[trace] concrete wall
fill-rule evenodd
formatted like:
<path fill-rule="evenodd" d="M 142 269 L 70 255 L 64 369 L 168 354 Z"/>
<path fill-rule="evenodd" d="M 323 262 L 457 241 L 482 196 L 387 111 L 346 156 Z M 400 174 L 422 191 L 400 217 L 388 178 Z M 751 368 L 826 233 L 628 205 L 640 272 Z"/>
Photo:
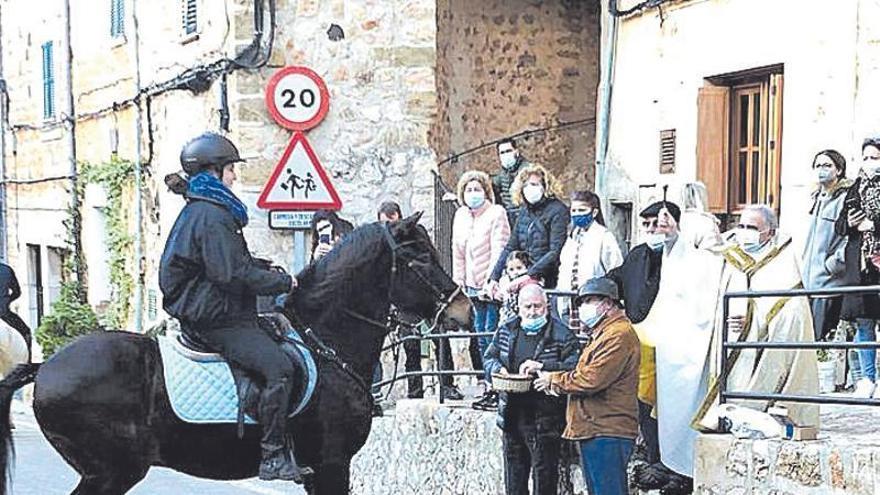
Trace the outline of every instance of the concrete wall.
<path fill-rule="evenodd" d="M 862 135 L 880 127 L 880 117 L 867 104 L 877 104 L 877 84 L 865 85 L 865 78 L 876 83 L 878 58 L 876 16 L 880 7 L 874 1 L 834 2 L 782 0 L 706 0 L 668 3 L 661 15 L 656 8 L 621 20 L 616 54 L 609 153 L 609 197 L 640 202 L 638 186 L 648 184 L 679 183 L 696 178 L 697 92 L 705 77 L 773 64 L 784 64 L 781 206 L 783 227 L 800 239 L 814 179 L 809 167 L 814 153 L 822 148 L 836 148 L 850 159 L 857 156 Z M 677 160 L 675 176 L 659 175 L 659 130 L 677 129 Z M 648 201 L 659 192 L 642 193 L 641 201 Z M 856 172 L 858 163 L 853 163 L 850 176 Z"/>
<path fill-rule="evenodd" d="M 438 0 L 437 5 L 437 55 L 439 114 L 431 134 L 431 142 L 440 159 L 480 144 L 526 130 L 595 116 L 596 89 L 598 81 L 599 31 L 599 2 L 500 0 L 476 2 L 465 0 Z M 567 190 L 592 184 L 594 145 L 593 125 L 587 125 L 534 136 L 519 143 L 524 155 L 533 161 L 547 166 L 563 180 Z M 496 150 L 491 147 L 443 167 L 443 177 L 453 187 L 462 171 L 473 168 L 494 172 L 499 166 Z"/>

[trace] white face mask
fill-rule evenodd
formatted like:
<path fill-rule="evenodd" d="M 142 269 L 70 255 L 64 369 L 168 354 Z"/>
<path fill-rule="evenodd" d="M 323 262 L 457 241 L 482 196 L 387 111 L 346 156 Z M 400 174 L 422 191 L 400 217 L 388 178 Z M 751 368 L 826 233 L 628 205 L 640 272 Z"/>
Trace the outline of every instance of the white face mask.
<path fill-rule="evenodd" d="M 746 251 L 752 251 L 759 247 L 760 247 L 760 234 L 758 231 L 751 229 L 738 229 L 735 234 L 737 243 Z"/>
<path fill-rule="evenodd" d="M 543 198 L 544 194 L 544 190 L 543 186 L 539 185 L 532 184 L 528 184 L 523 187 L 523 195 L 526 201 L 531 204 L 536 204 Z"/>
<path fill-rule="evenodd" d="M 880 160 L 869 160 L 865 161 L 862 167 L 863 171 L 870 177 L 877 176 L 875 175 L 880 175 Z"/>
<path fill-rule="evenodd" d="M 509 170 L 513 168 L 516 164 L 517 158 L 514 153 L 505 153 L 499 155 L 502 166 L 504 169 Z"/>
<path fill-rule="evenodd" d="M 579 306 L 578 315 L 581 322 L 589 328 L 594 328 L 605 314 L 599 313 L 598 304 L 584 303 Z"/>
<path fill-rule="evenodd" d="M 663 233 L 650 233 L 645 236 L 645 244 L 654 251 L 658 251 L 662 249 L 666 241 L 666 235 Z"/>

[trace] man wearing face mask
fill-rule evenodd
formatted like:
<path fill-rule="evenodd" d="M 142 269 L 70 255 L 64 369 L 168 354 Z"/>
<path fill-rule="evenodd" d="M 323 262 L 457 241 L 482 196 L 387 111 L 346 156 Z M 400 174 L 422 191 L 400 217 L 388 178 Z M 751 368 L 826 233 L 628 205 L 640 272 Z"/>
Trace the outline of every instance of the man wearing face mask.
<path fill-rule="evenodd" d="M 633 327 L 620 306 L 617 285 L 609 278 L 595 278 L 586 282 L 579 290 L 575 303 L 579 308 L 578 314 L 584 326 L 591 330 L 592 340 L 582 351 L 575 370 L 555 372 L 539 371 L 539 377 L 535 382 L 535 389 L 551 394 L 569 394 L 566 427 L 563 438 L 578 441 L 583 471 L 589 493 L 596 495 L 628 495 L 627 466 L 638 431 L 638 417 L 637 394 L 640 359 L 639 340 Z"/>
<path fill-rule="evenodd" d="M 797 289 L 802 287 L 796 254 L 791 246 L 791 239 L 777 234 L 776 214 L 767 205 L 750 205 L 743 209 L 736 234 L 736 244 L 722 252 L 724 263 L 718 295 L 717 313 L 712 334 L 708 381 L 712 384 L 695 417 L 695 426 L 709 431 L 718 429 L 717 400 L 723 317 L 722 297 L 727 292 L 754 290 L 758 291 L 785 288 Z M 818 374 L 815 350 L 772 350 L 740 349 L 729 356 L 728 390 L 739 392 L 777 393 L 799 395 L 818 395 Z M 728 341 L 763 342 L 813 342 L 814 338 L 809 302 L 806 297 L 763 297 L 751 299 L 731 299 L 729 304 Z M 790 420 L 800 426 L 818 426 L 820 408 L 815 404 L 777 402 L 773 405 L 786 406 Z M 765 411 L 770 404 L 766 401 L 734 401 L 735 404 Z"/>
<path fill-rule="evenodd" d="M 501 167 L 499 171 L 492 176 L 492 185 L 495 197 L 495 203 L 504 207 L 507 213 L 509 225 L 515 225 L 519 206 L 514 203 L 511 192 L 511 188 L 516 177 L 519 171 L 523 168 L 530 165 L 522 156 L 514 140 L 508 138 L 501 141 L 497 144 L 497 149 Z"/>
<path fill-rule="evenodd" d="M 613 233 L 605 227 L 599 197 L 591 191 L 581 190 L 573 192 L 570 198 L 571 228 L 560 255 L 560 271 L 557 289 L 576 292 L 581 285 L 588 280 L 603 276 L 610 270 L 620 265 L 624 261 L 621 252 Z M 558 298 L 557 303 L 559 315 L 568 322 L 573 331 L 578 332 L 581 328 L 576 305 L 571 307 L 568 298 Z"/>
<path fill-rule="evenodd" d="M 529 493 L 529 475 L 532 470 L 532 495 L 556 495 L 558 486 L 558 465 L 562 431 L 565 423 L 565 399 L 544 394 L 533 390 L 525 393 L 499 393 L 498 424 L 503 431 L 503 449 L 505 457 L 505 486 L 507 495 L 524 495 Z M 485 368 L 491 373 L 506 373 L 536 374 L 540 371 L 565 371 L 573 369 L 577 362 L 579 343 L 566 324 L 550 316 L 547 297 L 542 288 L 535 283 L 522 287 L 519 296 L 519 315 L 499 327 L 484 356 Z"/>
<path fill-rule="evenodd" d="M 818 152 L 813 159 L 813 170 L 818 183 L 818 188 L 812 195 L 810 227 L 806 238 L 802 266 L 802 277 L 805 289 L 813 289 L 837 287 L 844 285 L 846 236 L 835 232 L 835 224 L 843 209 L 846 193 L 852 182 L 846 179 L 846 161 L 840 153 L 831 149 Z M 842 300 L 839 296 L 831 298 L 816 298 L 811 301 L 813 324 L 816 340 L 823 340 L 828 333 L 838 325 Z"/>
<path fill-rule="evenodd" d="M 647 448 L 646 456 L 649 466 L 636 472 L 636 482 L 642 490 L 663 489 L 671 493 L 689 490 L 693 473 L 693 451 L 696 434 L 690 427 L 690 421 L 707 388 L 701 377 L 708 350 L 712 322 L 715 292 L 720 266 L 712 254 L 680 239 L 678 224 L 682 210 L 670 201 L 657 201 L 641 211 L 644 244 L 634 248 L 621 266 L 607 275 L 618 284 L 624 297 L 627 314 L 633 322 L 642 346 L 639 387 L 640 426 Z"/>

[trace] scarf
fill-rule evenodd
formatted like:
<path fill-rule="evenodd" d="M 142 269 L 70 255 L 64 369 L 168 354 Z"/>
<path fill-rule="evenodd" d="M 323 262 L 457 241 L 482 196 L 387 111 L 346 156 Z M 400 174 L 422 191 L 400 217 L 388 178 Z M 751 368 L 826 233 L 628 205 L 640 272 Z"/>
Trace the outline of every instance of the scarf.
<path fill-rule="evenodd" d="M 238 224 L 242 227 L 246 226 L 248 222 L 247 207 L 224 185 L 220 179 L 206 171 L 197 174 L 189 180 L 186 197 L 193 199 L 201 199 L 220 204 L 228 210 L 235 218 Z"/>

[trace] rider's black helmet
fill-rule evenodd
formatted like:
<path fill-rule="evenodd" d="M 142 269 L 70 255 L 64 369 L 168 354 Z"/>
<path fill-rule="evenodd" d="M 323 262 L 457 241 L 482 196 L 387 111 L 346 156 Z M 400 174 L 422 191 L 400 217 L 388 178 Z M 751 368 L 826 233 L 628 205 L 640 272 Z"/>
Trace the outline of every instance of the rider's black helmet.
<path fill-rule="evenodd" d="M 184 171 L 191 176 L 203 171 L 207 167 L 212 166 L 221 168 L 227 164 L 243 161 L 236 146 L 227 138 L 215 133 L 207 132 L 185 143 L 180 155 L 180 162 Z"/>

